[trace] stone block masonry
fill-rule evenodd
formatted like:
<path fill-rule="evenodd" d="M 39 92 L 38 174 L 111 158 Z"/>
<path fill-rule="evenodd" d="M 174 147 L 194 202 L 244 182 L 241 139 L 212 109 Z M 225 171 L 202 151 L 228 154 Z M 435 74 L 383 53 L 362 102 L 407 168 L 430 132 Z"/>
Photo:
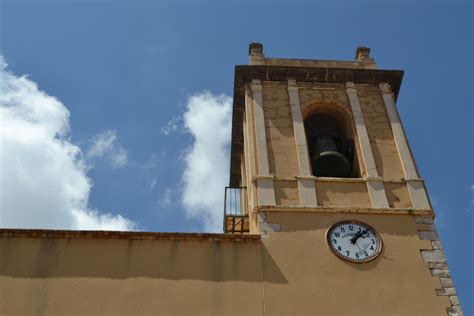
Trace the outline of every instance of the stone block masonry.
<path fill-rule="evenodd" d="M 459 299 L 456 292 L 447 263 L 445 255 L 435 228 L 433 219 L 430 217 L 415 217 L 415 222 L 419 228 L 418 233 L 420 239 L 429 240 L 431 241 L 432 249 L 422 249 L 420 250 L 422 258 L 428 265 L 432 276 L 438 277 L 442 288 L 436 290 L 436 295 L 441 296 L 449 296 L 449 301 L 451 306 L 447 308 L 447 314 L 451 316 L 461 316 L 463 314 Z"/>
<path fill-rule="evenodd" d="M 258 220 L 261 238 L 266 239 L 264 238 L 268 238 L 269 233 L 272 232 L 278 232 L 282 229 L 281 228 L 279 224 L 271 224 L 267 222 L 267 218 L 265 213 L 264 212 L 260 212 L 257 216 L 258 216 Z"/>

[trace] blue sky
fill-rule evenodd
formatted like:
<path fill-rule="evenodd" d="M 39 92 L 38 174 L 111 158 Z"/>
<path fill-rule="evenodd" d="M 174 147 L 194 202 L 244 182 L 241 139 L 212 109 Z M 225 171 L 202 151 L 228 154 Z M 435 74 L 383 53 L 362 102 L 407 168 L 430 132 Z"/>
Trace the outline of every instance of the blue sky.
<path fill-rule="evenodd" d="M 213 226 L 209 219 L 216 213 L 205 209 L 216 205 L 216 201 L 201 201 L 199 195 L 222 196 L 227 177 L 228 110 L 233 89 L 233 70 L 235 64 L 246 64 L 248 44 L 253 41 L 263 42 L 268 57 L 352 60 L 356 46 L 369 46 L 380 68 L 406 70 L 397 104 L 419 169 L 426 182 L 437 216 L 437 225 L 466 315 L 473 313 L 473 216 L 474 210 L 472 56 L 473 7 L 471 2 L 451 1 L 385 1 L 381 4 L 374 1 L 298 2 L 246 2 L 182 1 L 174 3 L 162 1 L 0 1 L 0 51 L 8 65 L 12 85 L 23 85 L 22 92 L 51 104 L 58 120 L 48 126 L 63 133 L 64 143 L 44 139 L 43 147 L 60 150 L 53 157 L 69 170 L 55 170 L 59 175 L 72 174 L 81 185 L 82 192 L 65 192 L 64 205 L 73 200 L 80 213 L 63 215 L 67 223 L 109 224 L 155 231 L 201 231 Z M 201 150 L 214 156 L 213 167 L 224 172 L 219 178 L 206 178 L 202 183 L 183 180 L 183 174 L 198 176 L 202 166 L 193 165 Z M 213 117 L 205 124 L 196 124 L 188 114 L 205 103 Z M 209 131 L 215 131 L 214 142 L 209 143 Z M 54 187 L 54 183 L 45 178 L 45 187 Z M 30 86 L 34 81 L 45 95 Z M 78 157 L 69 152 L 75 148 L 81 152 Z M 46 219 L 55 214 L 42 214 Z M 24 74 L 30 75 L 21 81 Z"/>

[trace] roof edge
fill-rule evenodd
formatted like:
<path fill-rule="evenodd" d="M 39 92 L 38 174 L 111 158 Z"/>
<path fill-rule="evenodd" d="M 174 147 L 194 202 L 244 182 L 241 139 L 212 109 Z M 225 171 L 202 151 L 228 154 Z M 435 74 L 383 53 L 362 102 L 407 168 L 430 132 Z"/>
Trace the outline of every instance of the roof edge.
<path fill-rule="evenodd" d="M 63 239 L 113 239 L 136 240 L 157 240 L 180 241 L 210 241 L 247 242 L 259 242 L 261 239 L 260 235 L 250 234 L 243 234 L 239 235 L 216 233 L 189 233 L 167 232 L 147 232 L 125 231 L 101 231 L 93 230 L 89 231 L 81 230 L 65 230 L 43 229 L 14 229 L 0 228 L 0 238 L 40 238 Z"/>

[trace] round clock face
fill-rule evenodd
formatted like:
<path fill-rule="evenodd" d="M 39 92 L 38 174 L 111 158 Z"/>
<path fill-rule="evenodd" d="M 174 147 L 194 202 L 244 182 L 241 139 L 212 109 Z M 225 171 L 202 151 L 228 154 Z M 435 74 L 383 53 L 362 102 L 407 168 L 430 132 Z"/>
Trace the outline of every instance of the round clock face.
<path fill-rule="evenodd" d="M 347 261 L 359 263 L 369 261 L 375 259 L 382 250 L 382 241 L 378 233 L 370 226 L 361 222 L 353 221 L 342 221 L 331 226 L 328 231 L 326 237 L 330 248 L 335 255 Z"/>

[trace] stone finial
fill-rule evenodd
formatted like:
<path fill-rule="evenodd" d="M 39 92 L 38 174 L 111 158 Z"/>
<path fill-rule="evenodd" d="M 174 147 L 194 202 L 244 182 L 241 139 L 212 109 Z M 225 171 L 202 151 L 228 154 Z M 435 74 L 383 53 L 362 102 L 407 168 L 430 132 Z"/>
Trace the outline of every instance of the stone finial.
<path fill-rule="evenodd" d="M 250 65 L 260 65 L 264 64 L 263 44 L 259 43 L 251 43 L 249 46 Z"/>
<path fill-rule="evenodd" d="M 259 55 L 263 57 L 263 44 L 259 43 L 250 43 L 249 46 L 249 56 L 255 55 Z"/>
<path fill-rule="evenodd" d="M 355 56 L 355 60 L 358 61 L 371 60 L 370 55 L 370 48 L 366 47 L 357 47 Z"/>

